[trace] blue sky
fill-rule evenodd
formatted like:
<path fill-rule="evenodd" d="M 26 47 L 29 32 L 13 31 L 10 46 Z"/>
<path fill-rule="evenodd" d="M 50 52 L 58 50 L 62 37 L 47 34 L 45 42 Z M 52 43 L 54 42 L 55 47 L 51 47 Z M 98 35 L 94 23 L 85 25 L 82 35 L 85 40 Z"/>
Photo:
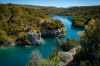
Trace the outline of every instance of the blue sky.
<path fill-rule="evenodd" d="M 66 7 L 79 6 L 87 6 L 96 5 L 100 5 L 100 0 L 0 0 L 0 3 L 10 3 L 23 4 L 33 5 L 46 6 L 51 6 L 62 7 Z"/>

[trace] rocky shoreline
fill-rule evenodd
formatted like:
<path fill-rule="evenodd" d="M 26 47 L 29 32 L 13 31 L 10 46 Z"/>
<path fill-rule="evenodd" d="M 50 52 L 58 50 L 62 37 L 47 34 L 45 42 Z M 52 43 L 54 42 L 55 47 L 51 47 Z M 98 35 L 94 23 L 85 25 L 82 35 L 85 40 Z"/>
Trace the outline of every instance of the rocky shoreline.
<path fill-rule="evenodd" d="M 1 41 L 0 39 L 0 43 L 2 47 L 13 46 L 27 46 L 25 45 L 34 46 L 41 45 L 42 43 L 41 37 L 43 40 L 43 38 L 47 38 L 59 36 L 64 36 L 66 34 L 66 30 L 64 26 L 60 20 L 54 19 L 49 19 L 51 18 L 47 19 L 41 19 L 40 23 L 37 30 L 35 30 L 32 26 L 31 28 L 28 26 L 26 26 L 26 29 L 25 27 L 21 33 L 20 31 L 18 35 L 14 40 L 11 36 L 11 40 L 4 42 L 6 41 Z"/>
<path fill-rule="evenodd" d="M 81 47 L 80 45 L 71 49 L 67 52 L 62 52 L 61 50 L 60 55 L 60 61 L 61 61 L 59 65 L 60 66 L 65 66 L 69 64 L 74 58 L 74 56 L 77 52 L 78 51 L 82 48 Z"/>

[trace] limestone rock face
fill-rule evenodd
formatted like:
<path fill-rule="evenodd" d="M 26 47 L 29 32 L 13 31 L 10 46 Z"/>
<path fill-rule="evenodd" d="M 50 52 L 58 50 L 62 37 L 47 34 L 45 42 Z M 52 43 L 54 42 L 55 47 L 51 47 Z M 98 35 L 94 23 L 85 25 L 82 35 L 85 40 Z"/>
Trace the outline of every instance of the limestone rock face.
<path fill-rule="evenodd" d="M 59 66 L 65 66 L 73 60 L 73 56 L 76 54 L 77 50 L 81 48 L 80 46 L 73 48 L 67 52 L 60 52 L 60 59 L 61 61 Z"/>

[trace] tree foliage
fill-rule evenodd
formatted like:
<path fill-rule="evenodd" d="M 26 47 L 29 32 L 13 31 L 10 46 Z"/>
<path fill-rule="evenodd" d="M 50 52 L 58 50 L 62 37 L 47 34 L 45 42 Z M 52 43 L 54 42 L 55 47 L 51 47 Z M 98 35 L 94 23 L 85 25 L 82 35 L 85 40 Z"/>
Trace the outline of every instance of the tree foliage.
<path fill-rule="evenodd" d="M 85 34 L 81 39 L 80 43 L 82 47 L 81 51 L 76 55 L 76 59 L 80 64 L 81 66 L 85 66 L 85 64 L 89 64 L 91 66 L 98 66 L 99 65 L 100 57 L 100 23 L 98 19 L 94 19 L 96 20 L 92 19 L 88 22 L 90 23 L 85 27 Z"/>

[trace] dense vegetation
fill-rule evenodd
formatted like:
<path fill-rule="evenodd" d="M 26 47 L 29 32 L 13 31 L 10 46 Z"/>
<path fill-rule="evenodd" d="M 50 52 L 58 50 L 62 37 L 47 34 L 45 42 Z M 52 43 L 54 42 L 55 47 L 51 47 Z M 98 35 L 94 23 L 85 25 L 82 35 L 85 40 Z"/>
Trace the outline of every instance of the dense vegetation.
<path fill-rule="evenodd" d="M 33 7 L 22 5 L 13 4 L 9 3 L 10 4 L 0 4 L 0 43 L 1 41 L 0 45 L 1 44 L 5 42 L 10 42 L 14 41 L 18 38 L 21 38 L 26 36 L 30 29 L 32 30 L 41 31 L 40 28 L 42 27 L 40 27 L 42 22 L 46 22 L 46 20 L 51 20 L 49 15 L 46 13 L 51 13 L 44 8 L 46 7 L 39 7 L 33 6 Z M 57 23 L 57 21 L 58 20 L 52 20 L 51 25 L 52 23 L 51 27 L 52 29 L 53 25 L 54 22 L 58 24 L 55 26 L 58 27 L 56 26 L 61 27 L 60 24 L 63 25 L 60 23 L 59 24 L 59 19 Z"/>
<path fill-rule="evenodd" d="M 33 9 L 21 7 L 20 5 L 8 4 L 4 5 L 6 4 L 0 4 L 0 32 L 2 32 L 1 36 L 0 34 L 1 37 L 3 33 L 4 35 L 2 38 L 4 39 L 0 39 L 0 40 L 4 40 L 8 41 L 9 40 L 10 42 L 10 39 L 6 39 L 9 38 L 14 38 L 18 37 L 20 33 L 24 32 L 25 30 L 30 28 L 34 29 L 38 29 L 39 23 L 40 23 L 40 19 L 43 18 L 44 19 L 45 18 L 49 18 L 49 17 L 42 13 L 43 12 L 39 9 L 34 9 L 33 7 Z"/>
<path fill-rule="evenodd" d="M 73 16 L 73 26 L 80 27 L 84 27 L 84 31 L 83 34 L 80 39 L 81 50 L 77 53 L 73 61 L 74 62 L 75 62 L 80 66 L 96 66 L 100 65 L 100 32 L 100 6 L 93 6 L 85 7 L 81 7 L 67 8 L 69 9 L 63 8 L 48 7 L 44 7 L 34 6 L 34 7 L 29 5 L 29 6 L 24 5 L 6 4 L 0 4 L 0 44 L 2 44 L 6 42 L 11 42 L 16 40 L 16 39 L 27 35 L 27 33 L 30 29 L 35 30 L 41 31 L 42 29 L 46 29 L 51 30 L 61 28 L 65 26 L 58 20 L 51 20 L 49 15 L 54 14 L 64 15 L 68 15 Z M 41 66 L 41 64 L 47 65 L 49 64 L 53 66 L 52 64 L 54 63 L 54 66 L 58 64 L 60 62 L 58 54 L 55 53 L 54 56 L 50 57 L 49 60 L 39 59 L 36 58 L 36 62 L 35 60 L 31 60 L 28 66 L 32 66 L 32 65 L 40 63 Z M 62 41 L 60 46 L 59 44 L 60 51 L 64 51 L 66 52 L 76 46 L 79 42 L 76 40 L 72 40 L 68 39 L 63 43 Z M 48 22 L 48 18 L 49 20 L 51 22 Z M 42 62 L 43 60 L 45 62 Z M 35 54 L 34 52 L 33 54 Z M 39 58 L 41 58 L 40 56 Z"/>
<path fill-rule="evenodd" d="M 78 53 L 75 58 L 75 61 L 79 63 L 80 65 L 81 66 L 98 66 L 100 63 L 99 64 L 100 60 L 100 24 L 99 20 L 96 20 L 92 19 L 88 22 L 90 23 L 86 26 L 85 27 L 84 35 L 82 37 L 80 41 L 81 47 L 82 47 L 80 51 Z"/>
<path fill-rule="evenodd" d="M 100 12 L 99 14 L 100 10 L 100 6 L 88 6 L 90 7 L 86 6 L 88 7 L 79 7 L 69 8 L 69 10 L 65 12 L 71 11 L 70 12 L 66 14 L 69 15 L 73 15 L 74 17 L 73 22 L 73 26 L 77 27 L 81 27 L 85 28 L 82 36 L 80 39 L 81 50 L 76 54 L 74 61 L 80 66 L 96 66 L 100 65 Z"/>
<path fill-rule="evenodd" d="M 78 63 L 79 65 L 80 66 L 96 66 L 100 65 L 99 61 L 100 63 L 100 12 L 99 14 L 100 10 L 100 6 L 91 6 L 89 7 L 79 7 L 70 9 L 70 12 L 71 10 L 73 17 L 74 15 L 73 26 L 79 27 L 83 27 L 85 28 L 82 36 L 80 39 L 81 50 L 76 54 L 74 61 Z"/>
<path fill-rule="evenodd" d="M 72 62 L 69 63 L 68 66 L 76 65 L 79 66 L 98 66 L 100 63 L 100 21 L 99 23 L 100 20 L 98 19 L 91 19 L 85 27 L 84 31 L 82 33 L 80 40 L 81 41 L 79 42 L 76 40 L 72 40 L 68 39 L 67 38 L 65 42 L 61 41 L 61 39 L 57 39 L 58 44 L 58 48 L 57 51 L 62 51 L 59 53 L 64 52 L 65 52 L 65 53 L 74 48 L 75 46 L 76 48 L 79 44 L 80 43 L 81 47 L 82 48 L 77 49 L 77 52 L 75 56 L 72 57 L 74 57 Z M 52 58 L 51 56 L 51 59 L 51 61 L 46 61 L 48 62 L 47 66 L 48 64 L 49 66 L 49 62 L 52 62 L 52 64 L 56 64 L 56 66 L 59 66 L 59 64 L 60 64 L 62 60 L 60 58 L 62 58 L 58 55 L 60 54 L 53 56 L 54 57 Z M 58 58 L 56 61 L 52 60 L 52 59 L 55 58 Z M 68 58 L 63 57 L 66 59 Z M 63 56 L 62 54 L 61 56 Z M 48 59 L 50 59 L 49 57 Z M 32 66 L 31 64 L 30 66 Z M 44 64 L 43 66 L 45 66 Z M 58 62 L 58 65 L 57 64 Z"/>
<path fill-rule="evenodd" d="M 99 61 L 100 63 L 100 12 L 99 14 L 100 10 L 100 6 L 88 6 L 90 7 L 86 6 L 88 7 L 79 7 L 69 8 L 69 10 L 66 10 L 64 13 L 67 15 L 73 15 L 74 19 L 73 17 L 73 26 L 77 27 L 81 27 L 85 29 L 84 30 L 83 34 L 80 39 L 81 50 L 79 51 L 78 52 L 75 57 L 74 60 L 79 66 L 96 66 L 100 65 Z"/>
<path fill-rule="evenodd" d="M 95 19 L 96 18 L 100 19 L 100 5 L 96 6 L 84 6 L 78 7 L 64 8 L 55 8 L 54 11 L 55 9 L 54 13 L 60 15 L 74 16 L 73 17 L 73 26 L 80 27 L 84 27 L 84 25 L 88 24 L 88 23 L 93 17 Z"/>
<path fill-rule="evenodd" d="M 92 18 L 96 19 L 94 18 L 99 19 L 100 17 L 100 12 L 99 14 L 100 10 L 100 6 L 89 6 L 91 7 L 88 6 L 86 7 L 79 7 L 70 9 L 70 10 L 72 13 L 73 16 L 74 14 L 73 26 L 79 27 L 83 27 L 88 24 L 88 23 Z"/>
<path fill-rule="evenodd" d="M 56 20 L 53 19 L 51 20 L 48 21 L 48 20 L 45 22 L 41 24 L 41 29 L 42 37 L 54 37 L 56 34 L 57 36 L 56 32 L 56 30 L 57 32 L 59 28 L 60 29 L 64 28 L 64 26 L 61 22 L 61 21 L 56 19 Z"/>

